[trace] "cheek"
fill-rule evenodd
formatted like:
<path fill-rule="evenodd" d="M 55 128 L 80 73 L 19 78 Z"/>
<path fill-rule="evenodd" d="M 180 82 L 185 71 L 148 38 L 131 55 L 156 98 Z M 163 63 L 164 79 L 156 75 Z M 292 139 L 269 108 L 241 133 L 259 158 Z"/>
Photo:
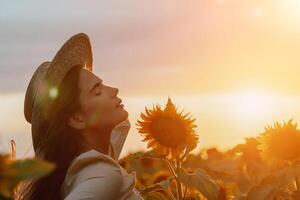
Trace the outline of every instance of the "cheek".
<path fill-rule="evenodd" d="M 86 119 L 88 120 L 88 124 L 92 125 L 96 124 L 100 125 L 103 124 L 103 125 L 107 123 L 106 121 L 110 119 L 110 116 L 114 113 L 115 107 L 114 109 L 114 105 L 111 99 L 104 97 L 95 97 L 91 99 L 90 100 L 86 105 L 85 114 L 86 112 Z"/>
<path fill-rule="evenodd" d="M 114 106 L 113 101 L 109 98 L 98 98 L 100 99 L 95 99 L 94 103 L 93 104 L 94 109 L 99 111 L 103 113 L 103 114 L 107 114 L 113 111 L 111 110 L 114 110 Z"/>
<path fill-rule="evenodd" d="M 85 105 L 86 109 L 85 109 L 87 114 L 91 114 L 95 112 L 95 111 L 102 112 L 107 112 L 107 111 L 112 109 L 112 105 L 111 100 L 107 99 L 109 98 L 98 96 L 100 97 L 95 96 L 87 100 Z"/>

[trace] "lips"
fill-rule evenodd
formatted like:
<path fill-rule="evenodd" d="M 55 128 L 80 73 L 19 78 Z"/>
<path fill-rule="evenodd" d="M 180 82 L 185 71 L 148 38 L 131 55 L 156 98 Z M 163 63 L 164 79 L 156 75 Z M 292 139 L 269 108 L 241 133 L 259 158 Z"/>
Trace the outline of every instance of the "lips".
<path fill-rule="evenodd" d="M 124 105 L 120 103 L 123 101 L 122 100 L 120 99 L 115 107 L 115 108 L 119 108 L 120 107 Z"/>

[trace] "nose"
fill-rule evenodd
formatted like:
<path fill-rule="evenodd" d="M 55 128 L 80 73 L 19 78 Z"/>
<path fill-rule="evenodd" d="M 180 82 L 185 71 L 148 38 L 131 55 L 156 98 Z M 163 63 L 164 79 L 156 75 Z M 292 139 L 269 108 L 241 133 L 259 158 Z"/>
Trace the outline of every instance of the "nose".
<path fill-rule="evenodd" d="M 117 95 L 119 91 L 119 89 L 117 88 L 112 88 L 113 92 L 113 96 L 117 96 Z"/>

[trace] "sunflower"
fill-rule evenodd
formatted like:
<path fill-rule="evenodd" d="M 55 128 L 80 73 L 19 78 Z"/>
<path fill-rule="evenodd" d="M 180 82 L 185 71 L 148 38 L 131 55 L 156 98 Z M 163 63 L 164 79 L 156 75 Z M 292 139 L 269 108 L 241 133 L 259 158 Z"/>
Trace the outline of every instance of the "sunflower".
<path fill-rule="evenodd" d="M 250 138 L 245 138 L 246 142 L 242 144 L 239 144 L 234 147 L 231 152 L 235 153 L 236 154 L 240 154 L 241 156 L 242 161 L 249 164 L 255 162 L 255 163 L 261 161 L 261 152 L 258 148 L 259 143 L 257 139 L 253 137 L 248 137 Z"/>
<path fill-rule="evenodd" d="M 300 131 L 297 127 L 297 123 L 293 124 L 292 119 L 287 122 L 281 124 L 277 122 L 272 126 L 265 127 L 265 131 L 257 138 L 260 143 L 258 146 L 259 149 L 262 150 L 261 154 L 263 159 L 271 162 L 271 163 L 283 161 L 287 161 L 291 162 L 295 161 L 299 158 L 300 154 Z"/>
<path fill-rule="evenodd" d="M 195 128 L 197 127 L 194 123 L 195 119 L 191 119 L 189 115 L 191 113 L 183 114 L 183 110 L 179 113 L 169 97 L 166 105 L 164 110 L 158 105 L 152 107 L 154 108 L 149 109 L 145 106 L 145 113 L 141 113 L 142 120 L 137 120 L 138 131 L 145 138 L 141 141 L 147 142 L 148 140 L 147 148 L 151 148 L 158 153 L 162 155 L 162 154 L 167 156 L 167 158 L 172 159 L 178 158 L 181 154 L 185 152 L 189 152 L 197 146 L 198 141 L 198 137 L 195 132 Z"/>

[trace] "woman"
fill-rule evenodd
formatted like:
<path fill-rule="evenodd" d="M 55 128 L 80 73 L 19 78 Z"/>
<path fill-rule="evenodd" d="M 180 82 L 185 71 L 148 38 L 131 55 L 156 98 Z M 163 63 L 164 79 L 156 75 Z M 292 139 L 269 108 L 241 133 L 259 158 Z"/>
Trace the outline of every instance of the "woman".
<path fill-rule="evenodd" d="M 123 199 L 130 200 L 143 199 L 135 187 L 136 176 L 135 172 L 128 174 L 117 162 L 131 124 L 128 119 L 128 113 L 123 107 L 121 100 L 117 97 L 118 89 L 105 85 L 101 79 L 92 72 L 92 50 L 87 34 L 79 33 L 68 40 L 57 53 L 52 61 L 42 63 L 35 72 L 27 88 L 24 105 L 24 112 L 26 120 L 31 124 L 33 145 L 36 158 L 47 160 L 56 164 L 55 170 L 49 175 L 43 178 L 24 183 L 21 188 L 17 198 L 29 200 L 59 200 L 63 199 L 68 200 L 112 200 Z"/>

